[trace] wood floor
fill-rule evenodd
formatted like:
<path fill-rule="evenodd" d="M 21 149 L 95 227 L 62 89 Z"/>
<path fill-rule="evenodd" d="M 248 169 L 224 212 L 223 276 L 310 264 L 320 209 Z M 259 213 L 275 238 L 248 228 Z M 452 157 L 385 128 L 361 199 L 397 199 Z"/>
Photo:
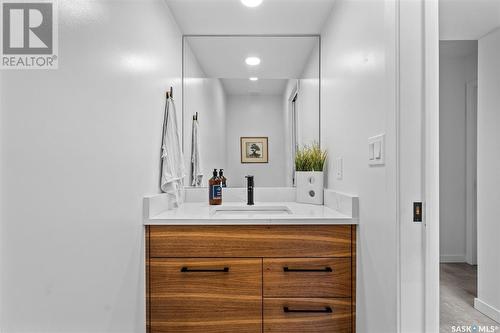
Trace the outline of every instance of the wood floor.
<path fill-rule="evenodd" d="M 477 294 L 477 266 L 473 266 L 463 263 L 455 263 L 451 264 L 440 264 L 440 271 L 440 333 L 447 333 L 452 332 L 452 326 L 466 326 L 475 325 L 500 326 L 500 324 L 479 312 L 473 307 L 474 299 Z"/>

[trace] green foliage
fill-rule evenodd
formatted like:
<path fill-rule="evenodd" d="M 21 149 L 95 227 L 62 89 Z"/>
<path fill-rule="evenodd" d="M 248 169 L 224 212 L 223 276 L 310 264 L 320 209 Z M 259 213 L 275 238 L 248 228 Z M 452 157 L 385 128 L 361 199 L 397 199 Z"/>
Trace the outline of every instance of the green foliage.
<path fill-rule="evenodd" d="M 295 160 L 295 165 L 296 171 L 323 171 L 324 166 L 327 158 L 327 153 L 325 150 L 321 150 L 318 144 L 314 144 L 310 146 L 305 145 L 301 148 L 298 148 L 296 153 Z"/>

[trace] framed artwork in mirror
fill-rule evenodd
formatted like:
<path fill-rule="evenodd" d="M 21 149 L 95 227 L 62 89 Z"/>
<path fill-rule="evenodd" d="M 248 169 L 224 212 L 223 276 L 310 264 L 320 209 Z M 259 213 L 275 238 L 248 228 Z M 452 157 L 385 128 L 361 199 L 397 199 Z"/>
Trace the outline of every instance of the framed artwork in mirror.
<path fill-rule="evenodd" d="M 269 159 L 268 152 L 268 137 L 240 137 L 241 155 L 241 163 L 268 163 Z"/>

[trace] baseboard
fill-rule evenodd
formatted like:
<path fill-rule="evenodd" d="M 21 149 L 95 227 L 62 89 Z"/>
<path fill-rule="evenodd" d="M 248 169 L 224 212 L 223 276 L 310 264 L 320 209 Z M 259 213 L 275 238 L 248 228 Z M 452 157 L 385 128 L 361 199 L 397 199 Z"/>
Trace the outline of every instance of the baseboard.
<path fill-rule="evenodd" d="M 473 258 L 472 253 L 466 253 L 465 258 L 466 263 L 468 263 L 470 265 L 477 265 L 477 256 L 476 254 L 476 259 L 474 262 Z"/>
<path fill-rule="evenodd" d="M 440 258 L 440 263 L 465 263 L 466 261 L 465 255 L 441 255 Z"/>
<path fill-rule="evenodd" d="M 500 310 L 497 309 L 491 306 L 478 298 L 474 298 L 474 308 L 485 315 L 499 323 L 500 323 Z"/>

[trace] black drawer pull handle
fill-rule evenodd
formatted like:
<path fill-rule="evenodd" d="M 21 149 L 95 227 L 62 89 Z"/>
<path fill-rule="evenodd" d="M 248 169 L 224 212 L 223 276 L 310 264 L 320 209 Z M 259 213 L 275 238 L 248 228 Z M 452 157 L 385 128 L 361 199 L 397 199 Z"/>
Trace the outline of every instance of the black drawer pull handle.
<path fill-rule="evenodd" d="M 286 266 L 283 269 L 284 272 L 333 272 L 333 269 L 330 267 L 326 267 L 322 269 L 292 269 Z"/>
<path fill-rule="evenodd" d="M 182 267 L 181 270 L 181 272 L 229 272 L 229 267 L 225 267 L 221 269 L 190 269 L 187 267 Z"/>
<path fill-rule="evenodd" d="M 283 307 L 283 311 L 286 313 L 332 313 L 333 311 L 331 307 L 329 306 L 327 306 L 323 308 L 325 309 L 320 310 L 300 309 L 295 310 L 288 307 Z"/>

